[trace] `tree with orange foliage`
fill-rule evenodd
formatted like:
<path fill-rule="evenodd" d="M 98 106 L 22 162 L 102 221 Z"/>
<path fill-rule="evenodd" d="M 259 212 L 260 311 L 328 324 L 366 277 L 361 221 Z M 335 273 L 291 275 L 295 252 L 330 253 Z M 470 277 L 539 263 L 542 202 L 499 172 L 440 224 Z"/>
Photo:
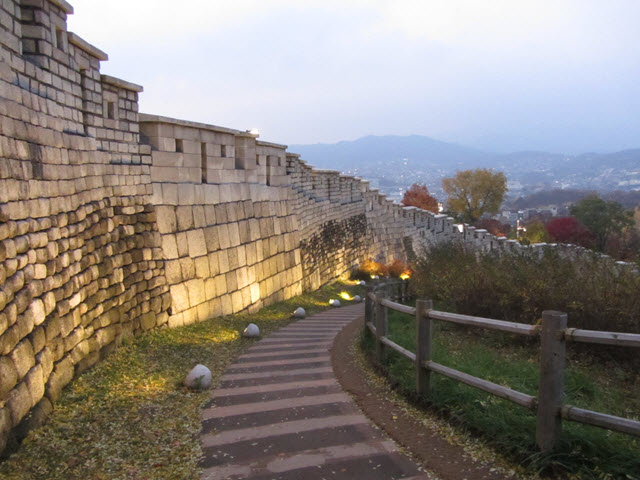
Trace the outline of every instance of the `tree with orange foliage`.
<path fill-rule="evenodd" d="M 416 183 L 406 190 L 401 203 L 406 206 L 413 206 L 436 213 L 439 213 L 438 202 L 436 198 L 430 195 L 427 187 L 424 184 Z"/>

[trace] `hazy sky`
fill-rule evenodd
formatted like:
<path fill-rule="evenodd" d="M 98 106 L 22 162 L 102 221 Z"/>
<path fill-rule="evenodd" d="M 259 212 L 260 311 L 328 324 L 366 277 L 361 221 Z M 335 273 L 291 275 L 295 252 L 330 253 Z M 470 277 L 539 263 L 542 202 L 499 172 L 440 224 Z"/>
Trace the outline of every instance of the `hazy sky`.
<path fill-rule="evenodd" d="M 539 149 L 561 152 L 610 151 L 640 146 L 640 0 L 421 0 L 321 0 L 187 0 L 180 2 L 165 0 L 70 0 L 76 12 L 69 20 L 69 29 L 108 53 L 111 60 L 102 63 L 102 72 L 144 85 L 141 111 L 242 129 L 260 128 L 262 139 L 287 144 L 345 141 L 372 134 L 422 135 L 496 151 Z"/>

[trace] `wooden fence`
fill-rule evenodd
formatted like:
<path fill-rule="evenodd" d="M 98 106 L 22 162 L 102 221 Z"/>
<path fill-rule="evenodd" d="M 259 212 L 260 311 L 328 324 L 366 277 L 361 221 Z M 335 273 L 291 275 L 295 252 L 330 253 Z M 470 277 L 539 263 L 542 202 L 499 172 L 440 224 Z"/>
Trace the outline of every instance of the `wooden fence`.
<path fill-rule="evenodd" d="M 537 413 L 536 442 L 542 452 L 551 452 L 558 443 L 562 419 L 588 424 L 640 437 L 640 422 L 584 409 L 564 404 L 564 376 L 566 351 L 566 342 L 594 343 L 628 347 L 640 347 L 640 334 L 618 333 L 567 328 L 567 314 L 555 311 L 544 311 L 541 325 L 532 325 L 451 313 L 433 310 L 432 300 L 418 299 L 415 308 L 392 301 L 396 297 L 406 297 L 406 288 L 396 284 L 388 285 L 382 284 L 368 288 L 365 303 L 365 325 L 376 338 L 376 360 L 382 364 L 387 347 L 415 362 L 416 390 L 421 396 L 431 391 L 431 374 L 436 373 L 516 403 Z M 465 373 L 432 361 L 432 343 L 433 333 L 432 324 L 434 320 L 479 327 L 533 337 L 540 336 L 541 343 L 539 388 L 537 397 L 529 395 Z M 391 341 L 387 336 L 388 327 L 387 312 L 389 308 L 399 312 L 416 316 L 417 353 L 412 352 Z"/>

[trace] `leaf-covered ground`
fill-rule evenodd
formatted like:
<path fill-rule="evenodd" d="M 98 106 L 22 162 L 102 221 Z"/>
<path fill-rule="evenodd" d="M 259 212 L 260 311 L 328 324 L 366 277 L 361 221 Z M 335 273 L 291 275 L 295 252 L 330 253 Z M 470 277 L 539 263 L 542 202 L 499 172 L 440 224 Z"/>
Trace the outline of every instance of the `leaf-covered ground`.
<path fill-rule="evenodd" d="M 198 362 L 211 369 L 215 384 L 227 366 L 255 340 L 243 339 L 240 334 L 249 322 L 257 323 L 263 336 L 290 322 L 290 315 L 296 307 L 303 306 L 309 315 L 328 308 L 328 300 L 344 292 L 362 295 L 362 288 L 349 284 L 336 283 L 320 290 L 265 308 L 258 313 L 217 318 L 181 328 L 161 330 L 140 336 L 122 345 L 116 352 L 68 385 L 46 424 L 30 433 L 16 453 L 0 464 L 0 478 L 9 480 L 48 479 L 197 479 L 201 450 L 199 440 L 201 409 L 211 392 L 194 392 L 181 385 L 185 375 Z"/>

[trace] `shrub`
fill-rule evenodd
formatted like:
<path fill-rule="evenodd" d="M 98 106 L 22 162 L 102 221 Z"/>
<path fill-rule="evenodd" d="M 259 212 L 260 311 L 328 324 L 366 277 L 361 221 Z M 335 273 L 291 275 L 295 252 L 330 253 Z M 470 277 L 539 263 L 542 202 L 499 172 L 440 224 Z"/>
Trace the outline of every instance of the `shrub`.
<path fill-rule="evenodd" d="M 383 276 L 387 274 L 386 267 L 382 264 L 371 259 L 366 260 L 357 268 L 351 273 L 351 279 L 369 280 L 373 275 Z"/>
<path fill-rule="evenodd" d="M 481 253 L 471 247 L 459 244 L 442 244 L 434 247 L 418 259 L 412 279 L 413 287 L 420 296 L 432 298 L 441 308 L 454 310 L 459 313 L 533 324 L 539 321 L 543 310 L 559 310 L 567 313 L 570 327 L 600 330 L 640 333 L 640 276 L 619 267 L 611 260 L 590 252 L 585 252 L 571 258 L 557 248 L 511 253 Z"/>
<path fill-rule="evenodd" d="M 388 275 L 391 277 L 398 278 L 405 274 L 410 275 L 411 271 L 410 267 L 404 262 L 395 258 L 392 262 L 385 267 Z"/>

